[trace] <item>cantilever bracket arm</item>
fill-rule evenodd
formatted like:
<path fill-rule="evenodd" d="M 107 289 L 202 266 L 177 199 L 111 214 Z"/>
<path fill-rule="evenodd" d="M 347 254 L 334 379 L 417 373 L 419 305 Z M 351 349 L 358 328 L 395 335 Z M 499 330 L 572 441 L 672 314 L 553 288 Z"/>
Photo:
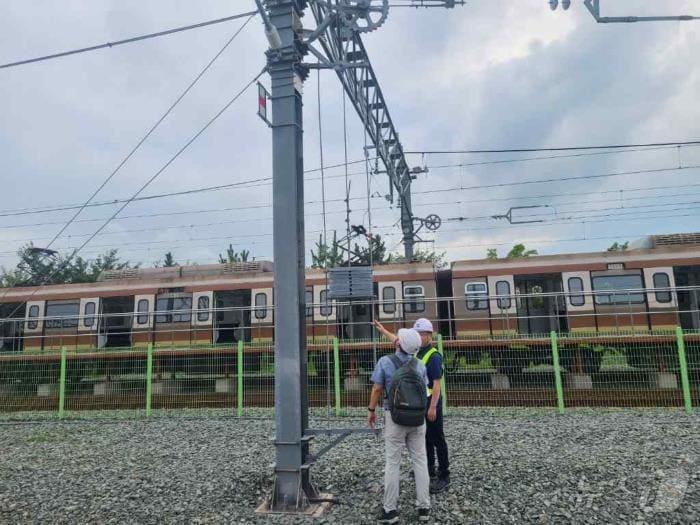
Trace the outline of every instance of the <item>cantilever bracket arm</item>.
<path fill-rule="evenodd" d="M 699 16 L 686 15 L 674 16 L 646 16 L 604 17 L 600 16 L 600 0 L 584 0 L 584 4 L 588 10 L 598 23 L 627 23 L 646 22 L 669 21 L 685 21 L 700 20 Z"/>
<path fill-rule="evenodd" d="M 519 224 L 525 224 L 540 223 L 544 222 L 544 219 L 534 220 L 513 220 L 513 212 L 516 211 L 528 209 L 546 208 L 550 208 L 550 205 L 533 205 L 531 206 L 526 206 L 512 207 L 504 214 L 494 215 L 490 218 L 498 220 L 501 219 L 506 219 L 509 223 L 514 225 Z"/>
<path fill-rule="evenodd" d="M 347 429 L 307 429 L 306 433 L 307 437 L 311 437 L 320 435 L 333 436 L 337 436 L 333 440 L 314 454 L 310 455 L 309 461 L 315 462 L 332 449 L 348 437 L 354 433 L 378 435 L 378 429 L 362 428 L 349 428 Z"/>

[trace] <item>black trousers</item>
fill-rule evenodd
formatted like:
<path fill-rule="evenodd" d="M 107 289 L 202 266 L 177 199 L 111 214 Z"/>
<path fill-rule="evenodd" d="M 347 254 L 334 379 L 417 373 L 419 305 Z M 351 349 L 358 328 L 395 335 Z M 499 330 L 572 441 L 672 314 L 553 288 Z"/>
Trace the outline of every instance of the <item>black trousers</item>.
<path fill-rule="evenodd" d="M 426 447 L 428 466 L 428 470 L 431 476 L 436 475 L 441 478 L 447 478 L 449 475 L 449 463 L 448 448 L 443 429 L 443 420 L 442 403 L 438 403 L 436 420 L 432 422 L 426 419 Z M 436 457 L 437 455 L 438 470 L 435 469 Z"/>

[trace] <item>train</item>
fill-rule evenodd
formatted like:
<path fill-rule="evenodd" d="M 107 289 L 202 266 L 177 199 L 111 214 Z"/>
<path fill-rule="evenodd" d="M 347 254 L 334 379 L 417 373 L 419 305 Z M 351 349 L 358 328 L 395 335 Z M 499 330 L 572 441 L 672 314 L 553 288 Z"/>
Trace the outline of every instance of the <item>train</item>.
<path fill-rule="evenodd" d="M 642 333 L 680 328 L 700 330 L 700 233 L 648 236 L 622 251 L 454 261 L 447 269 L 438 269 L 431 263 L 377 265 L 372 268 L 373 300 L 341 301 L 330 299 L 327 272 L 321 269 L 306 270 L 306 336 L 309 343 L 322 343 L 336 337 L 343 341 L 370 341 L 373 337 L 372 320 L 377 319 L 391 330 L 410 325 L 422 316 L 433 320 L 437 330 L 448 342 L 528 338 L 553 332 L 589 334 Z M 136 269 L 104 272 L 95 283 L 0 289 L 0 316 L 3 320 L 0 336 L 0 352 L 37 353 L 68 347 L 78 351 L 147 347 L 187 348 L 231 345 L 239 341 L 251 344 L 270 344 L 274 337 L 273 263 L 267 261 Z M 500 371 L 511 375 L 518 366 L 505 350 L 492 357 Z M 591 373 L 600 367 L 600 356 L 587 349 L 583 366 Z M 474 351 L 465 350 L 464 357 L 472 361 L 482 358 L 476 345 Z M 533 362 L 549 359 L 547 352 L 531 356 Z M 631 364 L 642 364 L 644 357 L 629 355 Z"/>

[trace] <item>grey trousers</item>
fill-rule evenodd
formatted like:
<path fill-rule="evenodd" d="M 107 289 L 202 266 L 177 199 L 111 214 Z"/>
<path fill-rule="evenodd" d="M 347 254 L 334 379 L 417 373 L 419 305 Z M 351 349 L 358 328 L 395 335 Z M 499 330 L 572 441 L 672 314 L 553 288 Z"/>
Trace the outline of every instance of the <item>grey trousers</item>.
<path fill-rule="evenodd" d="M 386 512 L 397 510 L 399 494 L 401 454 L 405 445 L 408 450 L 412 462 L 416 486 L 416 508 L 430 508 L 429 479 L 427 464 L 426 444 L 425 440 L 426 430 L 425 424 L 419 427 L 411 427 L 401 426 L 394 423 L 390 414 L 385 412 L 384 421 L 385 454 L 384 497 L 383 507 Z"/>

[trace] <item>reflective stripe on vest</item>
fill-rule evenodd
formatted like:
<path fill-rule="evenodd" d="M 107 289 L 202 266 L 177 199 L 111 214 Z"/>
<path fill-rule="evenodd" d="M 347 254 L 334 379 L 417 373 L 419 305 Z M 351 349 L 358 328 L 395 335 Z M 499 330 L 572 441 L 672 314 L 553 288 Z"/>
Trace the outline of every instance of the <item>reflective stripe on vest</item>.
<path fill-rule="evenodd" d="M 433 347 L 425 353 L 423 357 L 420 359 L 423 365 L 426 367 L 431 357 L 436 353 L 438 353 L 437 349 Z M 428 396 L 432 396 L 432 388 L 428 387 L 430 388 L 427 388 Z"/>

